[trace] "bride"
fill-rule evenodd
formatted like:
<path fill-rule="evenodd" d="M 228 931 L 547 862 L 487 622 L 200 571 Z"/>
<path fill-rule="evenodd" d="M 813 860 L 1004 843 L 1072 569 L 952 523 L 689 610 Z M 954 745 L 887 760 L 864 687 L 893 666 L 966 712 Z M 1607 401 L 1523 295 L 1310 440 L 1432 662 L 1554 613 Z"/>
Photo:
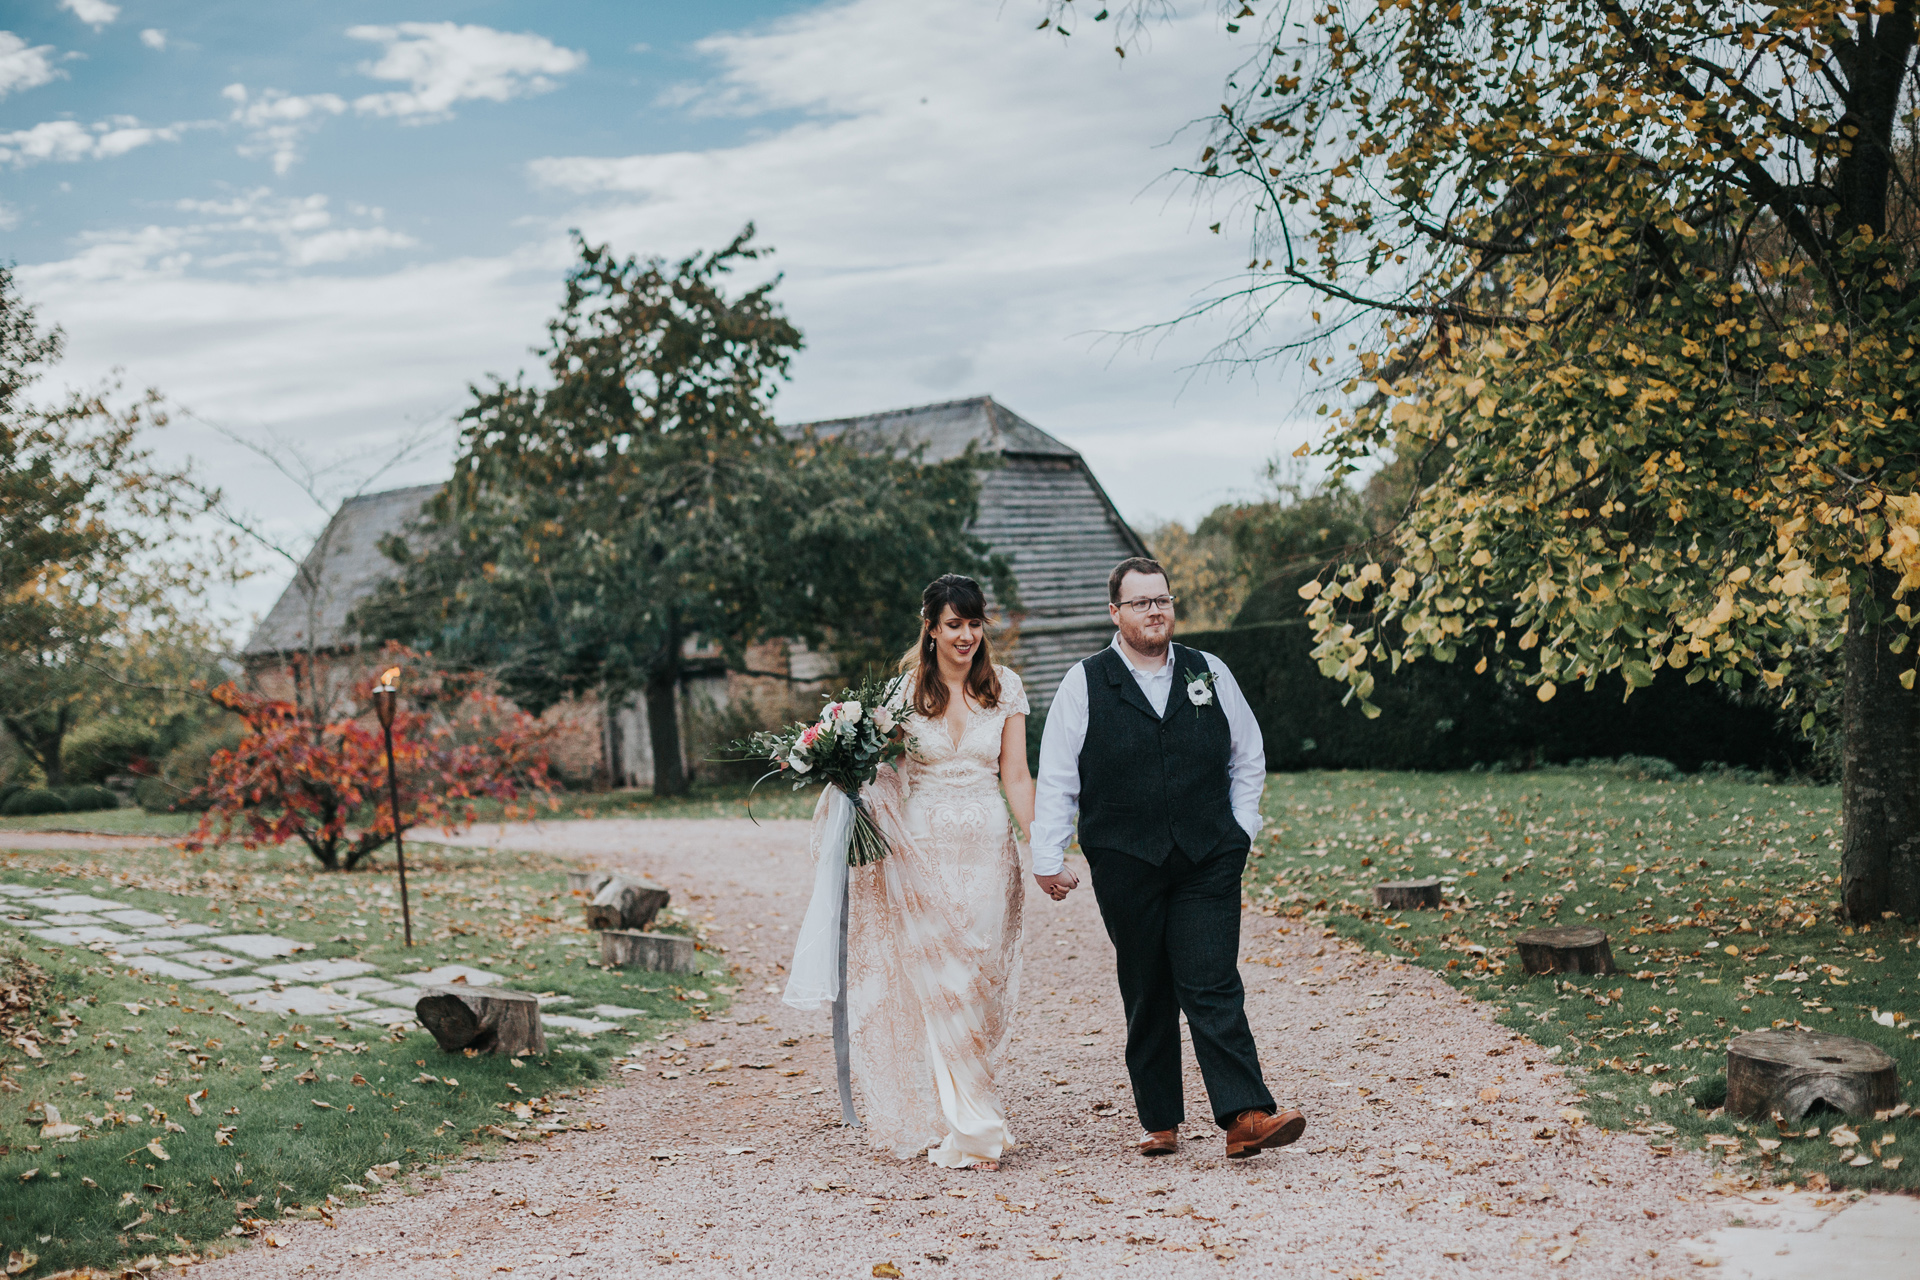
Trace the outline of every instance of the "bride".
<path fill-rule="evenodd" d="M 870 1142 L 905 1160 L 924 1150 L 935 1166 L 992 1170 L 1013 1141 L 994 1082 L 993 1064 L 1007 1040 L 1017 1000 L 1022 950 L 1022 844 L 1033 817 L 1035 785 L 1027 763 L 1025 723 L 1029 708 L 1019 676 L 992 661 L 986 630 L 986 598 L 972 578 L 950 574 L 933 581 L 923 592 L 920 641 L 903 659 L 887 705 L 914 738 L 914 750 L 894 769 L 885 769 L 861 794 L 894 849 L 889 858 L 849 870 L 846 983 L 852 1059 Z"/>

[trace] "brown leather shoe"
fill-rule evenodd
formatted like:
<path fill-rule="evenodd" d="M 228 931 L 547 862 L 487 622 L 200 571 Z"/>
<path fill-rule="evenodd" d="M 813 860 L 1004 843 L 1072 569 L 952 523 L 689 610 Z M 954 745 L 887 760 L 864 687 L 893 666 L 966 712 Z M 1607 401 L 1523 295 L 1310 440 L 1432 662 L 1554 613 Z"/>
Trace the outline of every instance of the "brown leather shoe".
<path fill-rule="evenodd" d="M 1138 1149 L 1144 1157 L 1158 1157 L 1174 1154 L 1178 1148 L 1178 1134 L 1177 1129 L 1149 1132 L 1139 1140 Z"/>
<path fill-rule="evenodd" d="M 1288 1145 L 1297 1140 L 1305 1130 L 1306 1122 L 1300 1110 L 1291 1109 L 1275 1114 L 1254 1110 L 1241 1113 L 1226 1133 L 1226 1156 L 1231 1159 L 1241 1159 L 1253 1156 L 1266 1149 Z"/>

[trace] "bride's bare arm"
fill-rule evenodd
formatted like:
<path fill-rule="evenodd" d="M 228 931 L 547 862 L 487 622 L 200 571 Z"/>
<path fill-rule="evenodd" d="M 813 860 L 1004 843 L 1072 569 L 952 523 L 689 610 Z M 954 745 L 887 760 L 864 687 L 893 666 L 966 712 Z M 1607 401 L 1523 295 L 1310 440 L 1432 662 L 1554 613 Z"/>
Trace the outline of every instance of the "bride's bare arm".
<path fill-rule="evenodd" d="M 1023 842 L 1029 841 L 1035 808 L 1036 785 L 1028 764 L 1025 723 L 1026 715 L 1015 714 L 1007 717 L 1004 723 L 999 765 L 1000 779 L 1018 828 L 1017 834 Z"/>

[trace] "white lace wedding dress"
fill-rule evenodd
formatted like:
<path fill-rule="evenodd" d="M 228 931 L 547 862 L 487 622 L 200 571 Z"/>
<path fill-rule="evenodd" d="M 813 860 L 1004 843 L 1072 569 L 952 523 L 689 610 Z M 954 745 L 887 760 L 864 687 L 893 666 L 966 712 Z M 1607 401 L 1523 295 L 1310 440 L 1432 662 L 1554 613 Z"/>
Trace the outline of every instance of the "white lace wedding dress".
<path fill-rule="evenodd" d="M 847 978 L 852 1063 L 870 1141 L 904 1159 L 926 1149 L 929 1161 L 948 1168 L 1000 1158 L 1012 1140 L 993 1079 L 993 1064 L 1006 1042 L 1017 1002 L 1022 950 L 1023 869 L 997 776 L 1002 733 L 1008 715 L 1029 713 L 1020 677 L 997 667 L 1002 692 L 997 708 L 973 708 L 956 742 L 943 720 L 907 717 L 915 753 L 863 790 L 863 798 L 896 848 L 890 858 L 849 871 Z"/>

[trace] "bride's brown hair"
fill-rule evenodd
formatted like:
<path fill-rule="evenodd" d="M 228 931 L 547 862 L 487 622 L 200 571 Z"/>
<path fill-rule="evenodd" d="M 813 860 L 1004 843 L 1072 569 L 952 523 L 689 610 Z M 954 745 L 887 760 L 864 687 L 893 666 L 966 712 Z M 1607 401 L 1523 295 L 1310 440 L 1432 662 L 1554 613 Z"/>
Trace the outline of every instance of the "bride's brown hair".
<path fill-rule="evenodd" d="M 949 606 L 959 618 L 987 623 L 985 595 L 976 581 L 963 575 L 947 574 L 936 579 L 923 590 L 920 635 L 917 644 L 902 657 L 899 670 L 913 681 L 912 709 L 929 720 L 944 715 L 950 698 L 947 684 L 940 678 L 933 631 Z M 984 630 L 965 682 L 966 693 L 982 708 L 996 708 L 1001 691 L 987 636 Z"/>

